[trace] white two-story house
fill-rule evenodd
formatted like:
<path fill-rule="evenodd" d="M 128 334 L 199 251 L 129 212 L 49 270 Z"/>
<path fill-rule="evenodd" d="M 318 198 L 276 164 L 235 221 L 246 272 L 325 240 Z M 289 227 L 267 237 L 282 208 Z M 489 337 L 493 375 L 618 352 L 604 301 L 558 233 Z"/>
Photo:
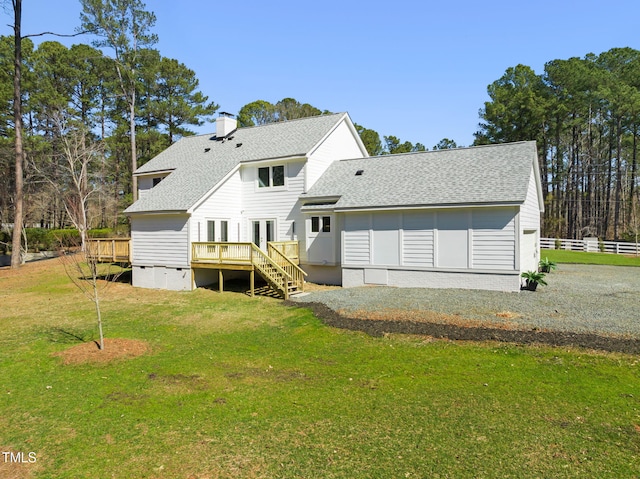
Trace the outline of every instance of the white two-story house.
<path fill-rule="evenodd" d="M 224 113 L 217 120 L 215 134 L 183 138 L 137 170 L 139 199 L 124 212 L 130 216 L 133 286 L 184 290 L 219 282 L 235 274 L 263 276 L 276 290 L 280 282 L 283 296 L 302 288 L 303 273 L 308 281 L 354 286 L 367 284 L 519 290 L 521 271 L 537 268 L 542 200 L 535 143 L 530 142 L 370 158 L 347 113 L 340 113 L 238 129 L 234 118 Z"/>

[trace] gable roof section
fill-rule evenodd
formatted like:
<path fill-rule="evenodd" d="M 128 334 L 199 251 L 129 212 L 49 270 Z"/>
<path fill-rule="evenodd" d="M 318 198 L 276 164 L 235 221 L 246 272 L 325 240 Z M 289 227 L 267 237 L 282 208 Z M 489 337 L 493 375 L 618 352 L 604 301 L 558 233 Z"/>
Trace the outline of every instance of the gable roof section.
<path fill-rule="evenodd" d="M 126 210 L 125 213 L 160 212 L 174 212 L 187 211 L 241 163 L 270 159 L 304 157 L 332 130 L 344 119 L 349 117 L 346 113 L 331 114 L 238 129 L 224 140 L 218 141 L 215 136 L 210 134 L 183 138 L 169 147 L 137 170 L 135 174 L 139 176 L 164 171 L 172 171 L 167 177 Z"/>
<path fill-rule="evenodd" d="M 310 202 L 324 198 L 339 198 L 332 209 L 338 210 L 406 207 L 422 207 L 505 204 L 522 204 L 525 200 L 532 167 L 537 168 L 537 154 L 535 141 L 522 142 L 426 152 L 382 156 L 334 162 L 302 199 Z M 356 175 L 357 170 L 362 170 L 362 175 Z"/>

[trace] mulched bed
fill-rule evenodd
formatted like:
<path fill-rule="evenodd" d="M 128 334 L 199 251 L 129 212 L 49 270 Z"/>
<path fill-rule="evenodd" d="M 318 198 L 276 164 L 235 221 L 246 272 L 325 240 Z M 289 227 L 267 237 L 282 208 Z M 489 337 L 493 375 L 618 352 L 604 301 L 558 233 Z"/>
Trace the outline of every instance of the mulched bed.
<path fill-rule="evenodd" d="M 430 321 L 423 318 L 419 320 L 395 319 L 382 319 L 379 314 L 371 313 L 370 318 L 366 318 L 366 312 L 358 311 L 358 317 L 350 317 L 335 311 L 321 303 L 315 302 L 288 301 L 284 303 L 291 306 L 308 308 L 327 325 L 338 328 L 364 332 L 372 336 L 381 336 L 388 333 L 422 335 L 453 340 L 478 341 L 496 341 L 523 344 L 541 343 L 556 346 L 570 346 L 591 349 L 634 354 L 640 353 L 640 340 L 615 336 L 608 336 L 589 333 L 576 333 L 536 329 L 528 330 L 516 328 L 481 326 L 475 321 L 465 321 L 462 317 L 448 318 L 438 313 L 438 321 Z"/>
<path fill-rule="evenodd" d="M 150 349 L 147 343 L 137 340 L 118 338 L 104 338 L 104 350 L 99 350 L 99 343 L 94 341 L 86 343 L 82 343 L 65 350 L 53 354 L 53 356 L 60 357 L 65 365 L 73 364 L 92 363 L 105 363 L 121 359 L 130 359 L 145 354 Z"/>

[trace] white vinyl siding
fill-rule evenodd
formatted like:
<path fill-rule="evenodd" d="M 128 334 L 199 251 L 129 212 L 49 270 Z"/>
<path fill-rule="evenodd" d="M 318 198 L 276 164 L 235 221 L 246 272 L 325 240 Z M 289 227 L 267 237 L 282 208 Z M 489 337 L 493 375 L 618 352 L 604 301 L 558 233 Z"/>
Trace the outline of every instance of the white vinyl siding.
<path fill-rule="evenodd" d="M 241 223 L 241 216 L 242 202 L 239 192 L 241 189 L 240 172 L 236 172 L 208 196 L 193 212 L 191 222 L 191 240 L 195 242 L 208 240 L 208 221 L 216 221 L 216 237 L 221 238 L 221 221 L 227 221 L 227 241 L 240 241 L 239 234 Z"/>
<path fill-rule="evenodd" d="M 540 259 L 539 236 L 540 238 L 540 211 L 537 192 L 537 187 L 535 179 L 537 172 L 532 168 L 528 186 L 526 199 L 520 210 L 519 221 L 520 225 L 519 242 L 519 267 L 520 271 L 536 270 Z"/>
<path fill-rule="evenodd" d="M 402 264 L 409 266 L 430 267 L 434 267 L 434 213 L 428 212 L 417 212 L 403 214 L 402 255 Z"/>
<path fill-rule="evenodd" d="M 536 173 L 532 169 L 529 181 L 526 199 L 520 210 L 520 226 L 521 230 L 540 230 L 540 212 L 535 177 Z"/>
<path fill-rule="evenodd" d="M 167 176 L 167 172 L 162 174 L 157 174 L 142 176 L 138 177 L 138 194 L 139 198 L 143 198 L 150 190 L 159 184 L 161 180 Z"/>
<path fill-rule="evenodd" d="M 517 236 L 516 227 L 517 207 L 449 209 L 434 210 L 360 213 L 344 213 L 343 265 L 360 265 L 451 270 L 489 270 L 514 271 L 516 267 Z"/>
<path fill-rule="evenodd" d="M 400 215 L 396 213 L 378 213 L 372 215 L 373 256 L 372 260 L 372 264 L 377 265 L 400 265 L 400 259 L 399 224 Z"/>
<path fill-rule="evenodd" d="M 473 211 L 472 224 L 473 262 L 472 267 L 478 269 L 515 270 L 516 233 L 515 228 L 515 211 L 511 209 L 491 209 Z"/>
<path fill-rule="evenodd" d="M 370 214 L 349 214 L 345 216 L 344 234 L 344 246 L 343 250 L 344 260 L 343 262 L 347 264 L 370 264 Z"/>
<path fill-rule="evenodd" d="M 447 210 L 437 213 L 437 267 L 444 268 L 467 269 L 469 266 L 468 256 L 469 257 L 468 239 L 469 221 L 469 215 L 468 211 Z"/>
<path fill-rule="evenodd" d="M 131 233 L 133 248 L 133 265 L 157 265 L 183 267 L 188 267 L 189 263 L 188 223 L 188 215 L 148 215 L 143 217 L 137 216 L 132 216 L 131 225 Z"/>
<path fill-rule="evenodd" d="M 334 130 L 310 155 L 306 168 L 306 187 L 308 191 L 313 185 L 333 162 L 344 159 L 361 158 L 365 156 L 358 146 L 353 134 L 346 121 L 342 121 Z"/>

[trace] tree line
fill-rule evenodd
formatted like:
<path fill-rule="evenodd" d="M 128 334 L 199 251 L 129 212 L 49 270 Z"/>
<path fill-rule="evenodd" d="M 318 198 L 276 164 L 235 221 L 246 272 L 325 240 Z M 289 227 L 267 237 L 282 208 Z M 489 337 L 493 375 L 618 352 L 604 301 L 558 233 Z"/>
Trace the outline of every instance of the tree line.
<path fill-rule="evenodd" d="M 638 158 L 640 127 L 640 51 L 629 48 L 615 48 L 597 55 L 589 54 L 584 57 L 549 61 L 539 76 L 528 66 L 520 65 L 507 69 L 503 76 L 487 87 L 490 99 L 480 111 L 481 122 L 475 136 L 475 144 L 483 144 L 527 140 L 537 140 L 545 207 L 542 234 L 549 237 L 581 238 L 587 236 L 595 236 L 605 239 L 636 240 L 640 225 L 638 198 Z"/>
<path fill-rule="evenodd" d="M 78 44 L 68 48 L 56 41 L 46 41 L 34 48 L 33 43 L 27 39 L 23 44 L 23 72 L 22 93 L 24 140 L 27 163 L 25 170 L 28 205 L 24 215 L 32 221 L 41 219 L 48 224 L 59 226 L 65 224 L 64 193 L 69 191 L 68 182 L 73 180 L 69 164 L 71 143 L 77 142 L 73 149 L 76 155 L 83 149 L 91 161 L 85 180 L 96 190 L 96 201 L 100 209 L 98 224 L 103 227 L 111 222 L 115 207 L 120 209 L 131 202 L 130 137 L 128 107 L 122 95 L 113 61 L 99 50 L 85 44 Z M 139 52 L 136 91 L 135 123 L 138 140 L 136 146 L 138 167 L 182 136 L 192 134 L 191 127 L 211 118 L 218 107 L 198 90 L 198 81 L 193 71 L 177 60 L 163 57 L 157 50 L 147 49 Z M 14 137 L 13 121 L 10 108 L 4 108 L 0 113 L 0 166 L 5 173 L 10 171 Z M 12 56 L 13 37 L 0 37 L 0 100 L 4 106 L 10 104 L 12 72 L 8 65 Z M 0 188 L 0 210 L 3 220 L 10 217 L 9 209 L 12 192 L 11 175 L 3 173 Z"/>
<path fill-rule="evenodd" d="M 83 0 L 82 26 L 97 38 L 92 45 L 80 43 L 68 48 L 57 41 L 44 41 L 36 47 L 30 37 L 0 36 L 0 136 L 0 224 L 13 224 L 18 201 L 15 152 L 18 142 L 23 150 L 24 204 L 22 215 L 26 224 L 57 228 L 73 225 L 83 233 L 90 227 L 113 227 L 125 221 L 120 212 L 134 200 L 132 171 L 182 136 L 193 134 L 191 128 L 212 119 L 218 106 L 199 91 L 199 83 L 194 72 L 178 60 L 164 57 L 152 47 L 156 39 L 149 31 L 156 19 L 139 0 L 122 1 Z M 13 84 L 18 76 L 21 129 L 16 127 Z M 13 60 L 19 50 L 21 70 L 17 73 Z M 114 55 L 105 53 L 110 46 Z"/>
<path fill-rule="evenodd" d="M 240 110 L 237 117 L 239 126 L 246 127 L 319 115 L 330 114 L 329 110 L 322 110 L 307 103 L 301 103 L 293 98 L 285 98 L 273 104 L 265 100 L 257 100 L 244 105 Z M 426 151 L 426 146 L 419 142 L 414 144 L 409 141 L 402 141 L 398 137 L 390 135 L 381 137 L 377 131 L 355 124 L 356 129 L 370 156 Z M 445 138 L 432 148 L 436 149 L 457 148 L 455 141 Z"/>
<path fill-rule="evenodd" d="M 126 226 L 122 211 L 134 201 L 136 192 L 133 171 L 182 137 L 194 134 L 192 127 L 211 122 L 219 107 L 199 90 L 199 83 L 194 72 L 178 60 L 164 57 L 152 45 L 158 40 L 150 31 L 156 19 L 139 0 L 83 0 L 82 26 L 97 38 L 92 45 L 81 43 L 68 47 L 57 41 L 45 41 L 36 46 L 30 38 L 21 38 L 20 46 L 21 60 L 20 97 L 24 158 L 24 207 L 22 215 L 27 225 L 57 228 L 73 225 L 84 235 L 87 229 Z M 13 223 L 16 201 L 15 161 L 16 129 L 12 111 L 15 41 L 13 36 L 0 37 L 0 104 L 5 105 L 0 111 L 0 223 L 5 225 Z M 331 113 L 286 97 L 274 104 L 260 99 L 243 106 L 238 113 L 239 126 L 249 126 Z M 377 132 L 357 125 L 358 131 L 371 155 L 426 150 L 420 143 L 413 144 L 393 136 L 380 137 Z"/>

